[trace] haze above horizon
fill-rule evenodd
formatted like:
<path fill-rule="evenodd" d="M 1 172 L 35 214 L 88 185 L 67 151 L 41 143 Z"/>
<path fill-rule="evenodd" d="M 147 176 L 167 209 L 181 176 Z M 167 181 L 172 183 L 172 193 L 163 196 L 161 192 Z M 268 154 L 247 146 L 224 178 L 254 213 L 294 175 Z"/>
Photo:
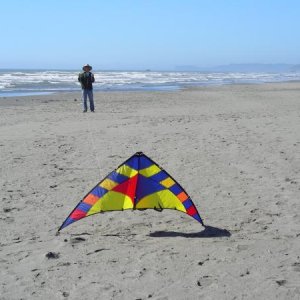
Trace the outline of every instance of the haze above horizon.
<path fill-rule="evenodd" d="M 300 64 L 300 2 L 295 0 L 236 1 L 232 0 L 224 1 L 169 0 L 135 1 L 104 1 L 88 0 L 84 2 L 74 1 L 48 1 L 28 0 L 20 1 L 12 0 L 1 3 L 2 16 L 0 20 L 2 39 L 2 47 L 0 47 L 0 68 L 73 69 L 78 69 L 82 64 L 89 63 L 96 69 L 171 70 L 185 66 L 205 69 L 220 65 L 237 64 Z"/>

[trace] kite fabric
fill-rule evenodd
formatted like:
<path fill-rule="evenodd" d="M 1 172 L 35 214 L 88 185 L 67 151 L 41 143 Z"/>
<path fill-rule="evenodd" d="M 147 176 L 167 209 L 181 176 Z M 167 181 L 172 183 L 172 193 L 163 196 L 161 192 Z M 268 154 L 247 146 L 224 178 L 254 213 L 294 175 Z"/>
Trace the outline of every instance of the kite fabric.
<path fill-rule="evenodd" d="M 109 211 L 117 211 L 130 209 L 135 210 L 153 209 L 157 210 L 170 209 L 174 209 L 186 213 L 198 221 L 204 226 L 203 222 L 194 204 L 184 189 L 165 171 L 152 160 L 141 152 L 137 152 L 101 181 L 82 199 L 71 213 L 62 224 L 58 231 L 73 223 L 83 218 L 97 213 Z"/>

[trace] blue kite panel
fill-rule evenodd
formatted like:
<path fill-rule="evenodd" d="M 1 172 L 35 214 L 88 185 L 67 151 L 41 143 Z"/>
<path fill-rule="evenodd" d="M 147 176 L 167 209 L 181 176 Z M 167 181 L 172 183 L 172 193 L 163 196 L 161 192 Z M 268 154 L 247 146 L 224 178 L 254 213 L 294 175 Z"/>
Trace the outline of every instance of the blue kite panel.
<path fill-rule="evenodd" d="M 128 178 L 128 177 L 114 171 L 115 172 L 113 172 L 106 177 L 110 179 L 111 179 L 111 180 L 120 184 L 127 180 Z"/>
<path fill-rule="evenodd" d="M 165 189 L 165 187 L 154 181 L 141 175 L 139 175 L 138 180 L 138 185 L 136 191 L 136 196 L 138 200 L 139 200 L 145 197 L 146 196 Z"/>
<path fill-rule="evenodd" d="M 153 163 L 149 158 L 148 158 L 144 156 L 140 156 L 139 159 L 139 170 L 141 170 L 149 167 L 154 164 Z"/>
<path fill-rule="evenodd" d="M 140 170 L 138 169 L 139 167 L 139 158 L 138 156 L 135 156 L 131 157 L 128 161 L 127 160 L 125 164 L 132 168 L 136 170 Z"/>
<path fill-rule="evenodd" d="M 95 187 L 91 192 L 91 194 L 92 194 L 100 198 L 108 192 L 107 190 L 99 186 Z"/>
<path fill-rule="evenodd" d="M 160 171 L 160 172 L 152 176 L 151 175 L 151 179 L 157 182 L 159 182 L 169 177 L 167 173 L 164 171 Z"/>
<path fill-rule="evenodd" d="M 79 209 L 84 212 L 87 213 L 91 207 L 91 205 L 83 202 L 81 202 L 77 207 L 77 209 Z"/>

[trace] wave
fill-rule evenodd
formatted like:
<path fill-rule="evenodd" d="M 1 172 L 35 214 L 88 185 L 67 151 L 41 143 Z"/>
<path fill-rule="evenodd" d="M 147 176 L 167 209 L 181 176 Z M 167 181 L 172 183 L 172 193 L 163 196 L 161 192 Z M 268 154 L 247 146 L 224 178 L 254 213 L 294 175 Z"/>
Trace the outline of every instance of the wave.
<path fill-rule="evenodd" d="M 228 84 L 251 83 L 282 82 L 285 81 L 300 80 L 300 72 L 291 73 L 214 73 L 192 72 L 155 72 L 107 71 L 102 72 L 96 71 L 94 73 L 96 81 L 94 85 L 94 90 L 120 90 L 163 89 L 180 88 L 186 86 L 221 85 Z M 0 95 L 19 92 L 23 93 L 42 92 L 48 92 L 71 91 L 80 90 L 80 85 L 77 80 L 78 76 L 78 72 L 72 71 L 27 71 L 17 70 L 15 71 L 0 71 Z"/>

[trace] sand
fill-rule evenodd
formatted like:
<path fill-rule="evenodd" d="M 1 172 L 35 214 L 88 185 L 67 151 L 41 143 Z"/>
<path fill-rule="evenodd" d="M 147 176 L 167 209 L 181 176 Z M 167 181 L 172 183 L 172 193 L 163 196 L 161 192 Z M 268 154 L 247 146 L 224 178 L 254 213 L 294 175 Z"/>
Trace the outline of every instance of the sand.
<path fill-rule="evenodd" d="M 300 299 L 300 206 L 299 202 L 300 82 L 260 85 L 238 85 L 198 88 L 172 92 L 104 92 L 95 94 L 96 113 L 82 113 L 79 93 L 64 93 L 51 95 L 0 99 L 0 163 L 1 173 L 0 299 L 265 299 Z M 56 236 L 57 230 L 72 209 L 95 184 L 136 151 L 142 151 L 162 166 L 187 190 L 197 207 L 206 225 L 206 229 L 189 216 L 175 211 L 131 211 L 100 214 L 82 220 L 69 226 Z"/>

